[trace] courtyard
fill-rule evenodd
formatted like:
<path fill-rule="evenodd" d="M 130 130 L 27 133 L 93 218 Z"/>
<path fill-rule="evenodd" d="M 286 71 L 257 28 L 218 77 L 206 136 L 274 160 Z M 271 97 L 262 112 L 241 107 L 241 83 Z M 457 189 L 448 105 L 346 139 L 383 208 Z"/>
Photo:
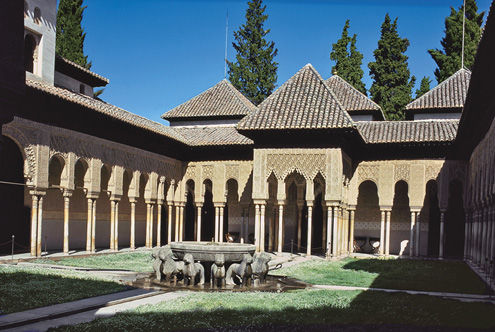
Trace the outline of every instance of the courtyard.
<path fill-rule="evenodd" d="M 435 329 L 465 328 L 494 329 L 495 323 L 490 319 L 495 313 L 495 307 L 484 282 L 462 261 L 419 260 L 390 258 L 386 259 L 373 257 L 352 257 L 331 261 L 316 257 L 289 256 L 281 257 L 274 256 L 274 260 L 282 262 L 282 268 L 272 270 L 270 274 L 276 276 L 287 276 L 309 283 L 305 289 L 282 292 L 261 292 L 253 288 L 243 292 L 229 291 L 199 291 L 198 286 L 190 286 L 190 290 L 167 290 L 165 296 L 177 294 L 172 300 L 158 302 L 154 301 L 109 316 L 88 321 L 81 324 L 52 326 L 61 331 L 79 331 L 126 330 L 141 331 L 194 329 L 225 330 L 245 329 L 249 330 L 302 329 L 320 329 L 335 326 L 345 329 L 357 326 L 380 329 L 396 328 L 413 330 L 420 327 Z M 130 290 L 128 283 L 115 277 L 115 273 L 152 274 L 152 262 L 149 251 L 143 251 L 107 254 L 79 257 L 65 257 L 54 259 L 39 259 L 13 265 L 4 264 L 0 266 L 0 309 L 4 315 L 66 302 Z M 70 321 L 71 317 L 77 317 L 78 313 L 69 313 L 65 319 Z M 40 324 L 51 324 L 49 319 Z M 25 325 L 30 328 L 37 325 Z"/>

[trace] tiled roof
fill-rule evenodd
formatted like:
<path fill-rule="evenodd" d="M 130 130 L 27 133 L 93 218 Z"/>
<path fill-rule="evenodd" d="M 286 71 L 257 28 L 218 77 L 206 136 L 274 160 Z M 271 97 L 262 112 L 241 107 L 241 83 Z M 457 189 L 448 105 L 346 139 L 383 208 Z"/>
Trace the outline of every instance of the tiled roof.
<path fill-rule="evenodd" d="M 355 111 L 366 110 L 372 110 L 381 111 L 380 106 L 374 102 L 361 92 L 355 88 L 341 77 L 337 75 L 331 76 L 326 82 L 330 88 L 335 94 L 338 99 L 343 105 L 345 110 L 349 112 Z"/>
<path fill-rule="evenodd" d="M 186 140 L 178 133 L 171 128 L 162 124 L 150 120 L 115 106 L 93 98 L 89 97 L 85 95 L 72 92 L 66 89 L 59 88 L 36 81 L 30 80 L 26 80 L 26 84 L 27 86 L 41 91 L 65 100 L 91 109 L 95 111 L 140 128 L 183 142 Z"/>
<path fill-rule="evenodd" d="M 462 108 L 466 97 L 472 72 L 466 69 L 460 69 L 460 70 L 420 97 L 406 105 L 406 110 L 431 109 L 446 108 L 444 109 Z"/>
<path fill-rule="evenodd" d="M 108 79 L 100 75 L 93 72 L 88 69 L 73 62 L 61 56 L 57 55 L 56 58 L 57 61 L 60 61 L 88 75 L 101 82 L 101 85 L 105 85 L 109 83 Z"/>
<path fill-rule="evenodd" d="M 189 145 L 198 146 L 228 145 L 248 145 L 253 144 L 252 140 L 242 135 L 232 126 L 205 126 L 201 127 L 172 127 L 175 131 L 179 132 L 181 136 L 185 137 Z"/>
<path fill-rule="evenodd" d="M 299 129 L 348 128 L 353 126 L 353 121 L 335 95 L 311 64 L 307 64 L 272 94 L 259 105 L 257 110 L 249 114 L 238 123 L 237 128 L 243 130 L 268 129 Z"/>
<path fill-rule="evenodd" d="M 214 117 L 237 117 L 246 115 L 255 110 L 256 106 L 240 93 L 228 80 L 223 80 L 214 86 L 193 98 L 167 112 L 162 115 L 163 119 L 197 118 Z"/>
<path fill-rule="evenodd" d="M 426 120 L 424 121 L 378 121 L 358 122 L 357 127 L 364 139 L 366 143 L 376 144 L 381 143 L 412 143 L 435 142 L 448 142 L 454 140 L 457 132 L 458 124 L 458 120 Z"/>

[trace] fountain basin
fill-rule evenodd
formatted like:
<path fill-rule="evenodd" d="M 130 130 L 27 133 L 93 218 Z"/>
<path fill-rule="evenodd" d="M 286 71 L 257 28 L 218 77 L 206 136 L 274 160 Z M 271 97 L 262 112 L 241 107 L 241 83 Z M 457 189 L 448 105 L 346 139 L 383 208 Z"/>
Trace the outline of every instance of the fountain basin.
<path fill-rule="evenodd" d="M 204 262 L 215 262 L 215 254 L 223 254 L 226 263 L 241 262 L 245 254 L 253 255 L 256 249 L 255 245 L 251 244 L 231 243 L 218 243 L 206 242 L 184 241 L 182 242 L 174 242 L 170 243 L 170 247 L 175 257 L 176 257 L 181 261 L 186 253 L 190 253 L 194 258 L 194 260 Z"/>

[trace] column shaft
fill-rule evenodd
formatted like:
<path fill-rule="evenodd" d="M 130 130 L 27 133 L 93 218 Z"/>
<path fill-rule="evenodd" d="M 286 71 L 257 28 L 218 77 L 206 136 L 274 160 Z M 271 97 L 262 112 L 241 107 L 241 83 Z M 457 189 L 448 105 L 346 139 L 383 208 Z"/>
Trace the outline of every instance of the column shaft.
<path fill-rule="evenodd" d="M 380 233 L 380 244 L 379 251 L 380 255 L 384 255 L 385 253 L 385 214 L 386 214 L 384 210 L 381 210 L 381 214 Z"/>
<path fill-rule="evenodd" d="M 173 207 L 172 203 L 168 203 L 168 209 L 167 228 L 167 244 L 170 244 L 172 241 L 172 230 L 173 212 Z"/>
<path fill-rule="evenodd" d="M 92 220 L 92 225 L 91 244 L 91 251 L 94 252 L 95 252 L 96 248 L 95 249 L 96 245 L 95 239 L 96 237 L 96 199 L 94 199 L 93 202 L 92 207 L 93 205 Z"/>
<path fill-rule="evenodd" d="M 439 258 L 441 258 L 442 259 L 444 255 L 444 226 L 445 212 L 443 211 L 441 211 L 440 218 L 440 231 L 439 250 Z"/>
<path fill-rule="evenodd" d="M 421 254 L 421 216 L 419 212 L 417 212 L 416 215 L 416 230 L 415 249 L 415 256 L 419 257 Z"/>
<path fill-rule="evenodd" d="M 118 239 L 119 213 L 118 214 L 119 208 L 118 210 L 119 205 L 119 201 L 116 201 L 115 204 L 115 212 L 114 216 L 115 220 L 114 225 L 114 250 L 118 250 L 119 246 L 118 245 Z"/>
<path fill-rule="evenodd" d="M 157 205 L 157 236 L 156 243 L 157 247 L 160 247 L 161 245 L 161 231 L 162 223 L 161 225 L 162 213 L 162 205 L 163 204 L 159 203 Z"/>
<path fill-rule="evenodd" d="M 277 244 L 278 246 L 277 251 L 278 253 L 282 253 L 283 249 L 283 214 L 284 206 L 283 204 L 279 204 L 278 224 L 278 239 Z"/>
<path fill-rule="evenodd" d="M 265 251 L 265 235 L 266 231 L 265 222 L 266 210 L 266 206 L 265 204 L 261 204 L 260 209 L 260 251 L 263 252 Z"/>
<path fill-rule="evenodd" d="M 201 236 L 202 218 L 202 206 L 198 205 L 197 208 L 197 234 L 196 232 L 197 238 L 197 242 L 200 242 L 201 240 Z"/>
<path fill-rule="evenodd" d="M 131 208 L 131 215 L 130 234 L 130 247 L 131 249 L 135 249 L 135 212 L 136 204 L 135 202 L 131 202 L 130 204 Z"/>
<path fill-rule="evenodd" d="M 391 211 L 386 211 L 386 243 L 385 254 L 387 257 L 390 253 L 390 238 L 391 218 Z"/>
<path fill-rule="evenodd" d="M 302 204 L 298 204 L 297 207 L 297 241 L 298 251 L 300 251 L 301 244 L 302 238 L 302 210 L 303 206 Z"/>
<path fill-rule="evenodd" d="M 38 201 L 38 205 L 37 232 L 37 251 L 36 253 L 37 257 L 41 257 L 42 249 L 42 224 L 43 204 L 43 196 L 40 196 Z"/>
<path fill-rule="evenodd" d="M 37 234 L 38 212 L 38 199 L 39 199 L 37 195 L 32 195 L 31 219 L 31 233 L 30 244 L 31 256 L 36 256 L 37 254 Z"/>
<path fill-rule="evenodd" d="M 180 210 L 179 203 L 176 203 L 175 208 L 176 206 L 175 225 L 175 232 L 174 234 L 175 242 L 178 242 L 179 240 L 179 236 L 180 218 Z"/>
<path fill-rule="evenodd" d="M 154 208 L 155 204 L 152 203 L 150 206 L 150 212 L 149 231 L 149 247 L 152 248 L 153 246 L 153 233 L 154 215 Z"/>
<path fill-rule="evenodd" d="M 63 251 L 66 255 L 69 251 L 69 213 L 70 197 L 64 195 L 64 236 L 63 247 Z"/>
<path fill-rule="evenodd" d="M 92 226 L 92 207 L 93 201 L 90 197 L 87 200 L 88 205 L 87 208 L 87 219 L 86 238 L 86 251 L 91 251 L 91 246 Z"/>
<path fill-rule="evenodd" d="M 337 236 L 338 228 L 338 207 L 332 207 L 332 256 L 337 258 L 338 254 L 338 234 Z"/>
<path fill-rule="evenodd" d="M 326 231 L 326 242 L 324 248 L 326 254 L 326 258 L 331 256 L 331 244 L 332 240 L 331 240 L 332 220 L 332 208 L 331 206 L 327 206 L 327 217 L 326 224 L 327 222 Z"/>
<path fill-rule="evenodd" d="M 323 214 L 322 219 L 322 249 L 325 253 L 326 244 L 327 240 L 326 235 L 327 237 L 327 224 L 325 221 L 325 216 L 326 212 L 323 206 L 322 209 Z M 326 219 L 328 219 L 327 217 Z"/>
<path fill-rule="evenodd" d="M 274 229 L 274 211 L 272 208 L 270 215 L 269 213 L 270 217 L 268 218 L 269 228 L 269 234 L 268 247 L 268 251 L 273 251 Z"/>
<path fill-rule="evenodd" d="M 219 224 L 219 230 L 220 228 L 219 237 L 219 242 L 222 243 L 224 242 L 224 235 L 225 237 L 224 230 L 224 206 L 222 206 L 218 209 L 220 209 Z"/>
<path fill-rule="evenodd" d="M 355 215 L 355 211 L 356 210 L 352 209 L 348 212 L 350 212 L 350 229 L 349 246 L 349 250 L 352 254 L 354 251 L 354 231 Z"/>
<path fill-rule="evenodd" d="M 255 204 L 255 230 L 254 228 L 255 243 L 256 251 L 260 252 L 260 237 L 259 233 L 260 223 L 260 206 L 259 204 Z"/>
<path fill-rule="evenodd" d="M 414 254 L 414 233 L 416 225 L 415 226 L 416 218 L 415 220 L 416 212 L 411 212 L 410 226 L 410 230 L 409 249 L 409 255 L 411 258 Z"/>
<path fill-rule="evenodd" d="M 311 254 L 312 240 L 312 207 L 311 203 L 308 203 L 308 213 L 307 236 L 307 248 L 306 252 L 307 256 L 310 256 Z"/>
<path fill-rule="evenodd" d="M 110 249 L 113 250 L 114 250 L 115 237 L 115 202 L 116 201 L 112 200 L 110 202 L 111 207 L 110 216 Z"/>

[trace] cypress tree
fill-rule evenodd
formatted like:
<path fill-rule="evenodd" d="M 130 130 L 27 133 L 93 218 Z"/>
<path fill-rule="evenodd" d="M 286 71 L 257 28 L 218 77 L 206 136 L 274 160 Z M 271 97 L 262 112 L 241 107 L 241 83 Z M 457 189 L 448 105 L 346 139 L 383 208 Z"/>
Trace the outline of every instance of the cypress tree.
<path fill-rule="evenodd" d="M 370 70 L 370 75 L 373 81 L 370 91 L 373 100 L 381 106 L 388 120 L 403 120 L 405 117 L 404 109 L 405 105 L 411 101 L 411 91 L 415 81 L 415 76 L 410 77 L 410 73 L 407 62 L 408 58 L 404 53 L 407 49 L 409 45 L 409 41 L 400 37 L 397 31 L 397 18 L 392 22 L 388 14 L 386 14 L 385 19 L 381 27 L 381 36 L 378 42 L 378 47 L 374 52 L 375 62 L 370 62 L 368 66 Z"/>
<path fill-rule="evenodd" d="M 431 81 L 429 77 L 425 76 L 426 77 L 423 77 L 420 83 L 420 88 L 416 90 L 416 98 L 418 98 L 426 93 L 431 89 L 430 87 Z"/>
<path fill-rule="evenodd" d="M 60 0 L 57 15 L 56 38 L 56 53 L 61 56 L 82 66 L 88 69 L 91 67 L 91 63 L 87 61 L 87 56 L 84 55 L 83 47 L 84 47 L 85 34 L 81 26 L 84 11 L 87 7 L 82 5 L 84 0 Z"/>
<path fill-rule="evenodd" d="M 362 82 L 363 72 L 361 68 L 363 56 L 357 49 L 356 45 L 357 37 L 355 33 L 351 39 L 348 33 L 349 25 L 350 27 L 349 20 L 346 20 L 340 39 L 336 43 L 332 44 L 332 50 L 330 54 L 330 59 L 336 63 L 332 68 L 332 73 L 335 73 L 352 85 L 358 90 L 365 94 L 366 94 L 366 89 L 364 83 Z"/>
<path fill-rule="evenodd" d="M 461 68 L 462 39 L 463 11 L 462 5 L 457 12 L 452 6 L 450 16 L 446 17 L 445 22 L 445 36 L 442 38 L 441 43 L 443 50 L 435 49 L 427 50 L 438 66 L 434 73 L 438 83 L 442 82 Z M 464 67 L 471 69 L 474 62 L 477 47 L 481 37 L 481 27 L 483 20 L 484 12 L 477 13 L 478 9 L 475 0 L 466 0 L 465 33 Z"/>
<path fill-rule="evenodd" d="M 233 46 L 237 53 L 235 62 L 227 61 L 229 69 L 229 79 L 232 84 L 252 102 L 257 105 L 270 95 L 274 89 L 277 76 L 278 63 L 273 60 L 278 52 L 273 41 L 270 42 L 265 39 L 270 30 L 263 27 L 268 15 L 264 14 L 266 7 L 262 5 L 262 0 L 251 0 L 246 11 L 246 23 L 241 26 L 238 31 L 234 32 L 235 41 Z"/>

